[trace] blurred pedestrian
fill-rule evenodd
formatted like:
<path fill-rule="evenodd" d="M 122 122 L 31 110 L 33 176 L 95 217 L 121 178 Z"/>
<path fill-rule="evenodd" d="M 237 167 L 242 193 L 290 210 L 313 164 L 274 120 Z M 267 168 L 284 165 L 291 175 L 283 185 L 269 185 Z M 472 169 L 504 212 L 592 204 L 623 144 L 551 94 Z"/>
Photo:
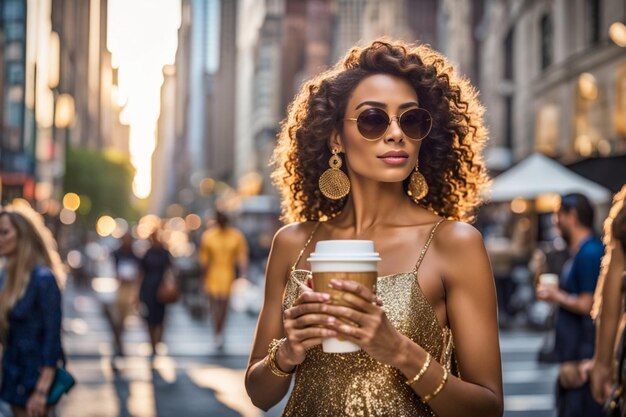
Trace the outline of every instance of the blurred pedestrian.
<path fill-rule="evenodd" d="M 133 309 L 133 302 L 136 296 L 138 289 L 138 278 L 141 260 L 137 256 L 133 249 L 134 238 L 131 233 L 127 233 L 122 236 L 120 245 L 112 254 L 114 260 L 116 275 L 118 282 L 117 298 L 115 305 L 115 310 L 112 315 L 113 320 L 114 346 L 116 356 L 123 356 L 124 352 L 122 338 L 124 330 L 124 324 L 126 319 Z"/>
<path fill-rule="evenodd" d="M 621 415 L 626 412 L 626 337 L 620 324 L 626 316 L 624 312 L 624 292 L 626 281 L 626 184 L 614 198 L 612 207 L 604 224 L 606 251 L 602 267 L 602 272 L 596 293 L 593 315 L 596 319 L 597 333 L 595 359 L 591 375 L 592 390 L 594 398 L 601 403 L 605 403 L 612 392 L 615 406 L 619 403 Z M 620 330 L 621 339 L 617 346 L 617 352 L 614 351 L 616 340 Z M 618 367 L 614 368 L 616 358 Z"/>
<path fill-rule="evenodd" d="M 538 299 L 553 303 L 558 307 L 555 325 L 555 358 L 560 364 L 557 385 L 557 417 L 589 417 L 602 416 L 602 408 L 592 398 L 588 375 L 594 351 L 595 328 L 590 315 L 593 302 L 593 294 L 597 284 L 604 247 L 599 238 L 593 233 L 594 208 L 586 197 L 578 192 L 562 196 L 556 215 L 557 227 L 568 245 L 571 257 L 565 264 L 560 276 L 559 286 L 546 285 L 540 282 L 535 293 Z"/>
<path fill-rule="evenodd" d="M 140 266 L 140 287 L 139 291 L 140 313 L 147 322 L 153 358 L 157 353 L 157 347 L 163 337 L 165 313 L 166 305 L 158 297 L 159 288 L 165 279 L 169 279 L 166 275 L 173 274 L 172 267 L 172 261 L 170 253 L 163 245 L 159 235 L 159 231 L 154 231 L 150 236 L 150 241 L 151 245 L 141 259 Z"/>
<path fill-rule="evenodd" d="M 9 206 L 0 210 L 0 256 L 7 258 L 4 274 L 4 284 L 0 293 L 0 339 L 4 347 L 2 382 L 0 390 L 0 398 L 10 404 L 14 417 L 36 417 L 47 416 L 52 413 L 53 406 L 47 404 L 47 397 L 59 365 L 65 360 L 61 343 L 61 320 L 62 310 L 60 289 L 65 276 L 54 239 L 38 213 L 28 207 L 19 206 L 13 207 Z"/>
<path fill-rule="evenodd" d="M 203 233 L 199 253 L 200 262 L 205 269 L 204 290 L 209 299 L 209 310 L 213 322 L 216 341 L 216 347 L 220 352 L 224 346 L 224 330 L 229 304 L 232 283 L 237 277 L 246 278 L 248 271 L 248 247 L 245 237 L 242 232 L 230 224 L 228 217 L 222 211 L 216 211 L 216 225 Z"/>
<path fill-rule="evenodd" d="M 367 46 L 353 47 L 338 64 L 303 84 L 290 108 L 274 152 L 274 179 L 282 195 L 283 219 L 292 222 L 275 233 L 267 266 L 265 296 L 246 373 L 246 389 L 254 404 L 266 410 L 276 404 L 290 391 L 292 375 L 296 376 L 283 416 L 339 416 L 502 417 L 503 402 L 495 285 L 481 233 L 463 221 L 471 221 L 487 181 L 481 155 L 487 136 L 475 90 L 442 55 L 425 45 L 378 39 Z M 352 280 L 331 280 L 330 284 L 348 305 L 334 305 L 326 289 L 309 288 L 310 266 L 306 260 L 319 241 L 346 239 L 371 240 L 381 257 L 375 291 Z M 325 337 L 339 337 L 359 346 L 359 352 L 325 354 L 320 345 Z"/>

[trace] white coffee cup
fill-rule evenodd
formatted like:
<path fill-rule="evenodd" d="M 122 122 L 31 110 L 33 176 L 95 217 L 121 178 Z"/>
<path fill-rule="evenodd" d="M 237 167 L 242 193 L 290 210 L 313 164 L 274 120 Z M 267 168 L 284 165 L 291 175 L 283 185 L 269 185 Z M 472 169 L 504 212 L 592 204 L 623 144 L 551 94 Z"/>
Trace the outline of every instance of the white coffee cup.
<path fill-rule="evenodd" d="M 379 254 L 374 251 L 374 242 L 369 240 L 328 240 L 317 242 L 314 251 L 307 260 L 311 265 L 313 276 L 314 291 L 329 293 L 334 304 L 342 305 L 341 296 L 342 291 L 329 287 L 330 279 L 337 279 L 354 280 L 368 287 L 375 293 L 376 289 L 377 269 L 377 264 L 380 260 Z M 323 351 L 330 353 L 342 353 L 359 351 L 360 347 L 354 343 L 336 338 L 324 338 L 322 345 Z"/>
<path fill-rule="evenodd" d="M 539 275 L 539 285 L 547 289 L 558 289 L 559 285 L 559 278 L 558 274 L 552 273 L 543 273 Z"/>

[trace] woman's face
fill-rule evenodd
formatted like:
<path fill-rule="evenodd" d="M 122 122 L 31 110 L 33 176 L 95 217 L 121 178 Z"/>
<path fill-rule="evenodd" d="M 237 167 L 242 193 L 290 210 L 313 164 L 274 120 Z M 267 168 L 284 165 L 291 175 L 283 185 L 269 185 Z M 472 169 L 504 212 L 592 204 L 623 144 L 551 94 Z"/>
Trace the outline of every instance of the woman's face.
<path fill-rule="evenodd" d="M 345 153 L 347 166 L 352 173 L 380 182 L 401 182 L 410 175 L 417 162 L 421 142 L 409 139 L 399 126 L 398 117 L 408 110 L 419 107 L 419 100 L 413 87 L 404 79 L 385 74 L 376 74 L 363 79 L 357 86 L 350 97 L 345 112 L 345 118 L 358 118 L 361 113 L 370 109 L 380 109 L 387 113 L 391 122 L 385 133 L 379 140 L 367 141 L 360 132 L 355 120 L 343 120 L 343 134 L 335 136 L 331 141 L 331 146 L 336 141 Z"/>
<path fill-rule="evenodd" d="M 2 215 L 0 218 L 0 256 L 4 257 L 10 256 L 15 252 L 17 245 L 18 236 L 17 229 L 13 225 L 7 215 Z"/>

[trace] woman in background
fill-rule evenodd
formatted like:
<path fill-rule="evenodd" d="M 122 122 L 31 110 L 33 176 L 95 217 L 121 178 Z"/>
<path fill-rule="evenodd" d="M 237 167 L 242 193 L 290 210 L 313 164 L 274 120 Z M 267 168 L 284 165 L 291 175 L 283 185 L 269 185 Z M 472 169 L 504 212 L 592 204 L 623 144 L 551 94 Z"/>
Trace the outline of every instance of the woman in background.
<path fill-rule="evenodd" d="M 606 252 L 602 265 L 602 271 L 595 297 L 593 313 L 597 320 L 596 348 L 591 377 L 592 393 L 596 401 L 603 403 L 607 400 L 612 390 L 616 375 L 614 367 L 615 357 L 614 349 L 620 323 L 624 318 L 624 281 L 626 269 L 626 184 L 614 198 L 612 207 L 604 224 Z M 625 354 L 625 341 L 622 335 L 622 340 L 618 347 L 618 353 Z M 626 394 L 624 390 L 624 375 L 620 375 L 622 396 Z M 622 369 L 617 369 L 617 373 L 623 373 Z M 623 322 L 621 326 L 623 331 Z"/>
<path fill-rule="evenodd" d="M 216 226 L 209 229 L 203 234 L 199 251 L 200 261 L 205 270 L 204 289 L 209 298 L 209 309 L 213 321 L 216 340 L 216 347 L 218 351 L 223 350 L 224 342 L 223 332 L 229 305 L 232 283 L 237 277 L 237 271 L 240 277 L 246 277 L 248 266 L 248 246 L 245 238 L 241 231 L 230 225 L 229 219 L 224 213 L 216 211 Z"/>
<path fill-rule="evenodd" d="M 4 273 L 4 283 L 0 296 L 0 337 L 4 346 L 2 385 L 0 391 L 0 398 L 10 404 L 14 417 L 40 417 L 49 415 L 53 408 L 47 404 L 47 395 L 54 379 L 57 367 L 64 357 L 61 342 L 61 317 L 62 309 L 60 288 L 65 276 L 52 234 L 45 226 L 42 217 L 29 207 L 10 206 L 0 210 L 0 256 L 6 258 L 6 269 Z"/>
<path fill-rule="evenodd" d="M 140 284 L 139 291 L 140 313 L 147 322 L 153 358 L 157 353 L 157 346 L 161 342 L 163 337 L 166 304 L 160 301 L 158 296 L 159 288 L 165 278 L 167 273 L 171 273 L 172 263 L 170 252 L 163 246 L 157 229 L 150 236 L 151 245 L 142 258 L 140 264 Z"/>

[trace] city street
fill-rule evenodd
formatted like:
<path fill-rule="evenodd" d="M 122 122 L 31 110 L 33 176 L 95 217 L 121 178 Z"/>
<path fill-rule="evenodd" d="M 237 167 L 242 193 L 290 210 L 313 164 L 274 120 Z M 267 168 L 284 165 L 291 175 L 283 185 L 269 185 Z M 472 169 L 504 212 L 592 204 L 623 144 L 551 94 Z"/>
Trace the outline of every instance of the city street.
<path fill-rule="evenodd" d="M 154 360 L 154 368 L 150 366 L 148 341 L 140 319 L 132 316 L 125 339 L 126 356 L 111 362 L 111 337 L 101 304 L 91 291 L 77 291 L 69 287 L 66 292 L 64 345 L 69 358 L 69 368 L 77 378 L 79 384 L 61 402 L 57 412 L 60 417 L 98 417 L 243 416 L 247 417 L 279 416 L 284 404 L 280 404 L 265 414 L 250 403 L 244 389 L 243 380 L 248 351 L 252 341 L 255 318 L 244 313 L 232 313 L 227 329 L 225 353 L 220 355 L 215 351 L 208 320 L 193 320 L 182 303 L 178 303 L 169 308 L 165 339 L 168 350 Z M 553 415 L 553 385 L 556 375 L 555 367 L 539 365 L 534 360 L 542 335 L 525 331 L 508 331 L 501 334 L 504 372 L 506 417 L 548 417 Z"/>

